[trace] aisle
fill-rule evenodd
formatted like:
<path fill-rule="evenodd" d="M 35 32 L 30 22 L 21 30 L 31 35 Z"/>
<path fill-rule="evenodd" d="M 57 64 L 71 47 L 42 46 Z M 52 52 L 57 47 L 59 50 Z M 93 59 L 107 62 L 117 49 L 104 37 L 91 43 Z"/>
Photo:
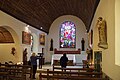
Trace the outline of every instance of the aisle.
<path fill-rule="evenodd" d="M 41 70 L 48 70 L 46 69 L 52 70 L 52 65 L 50 64 L 46 64 L 42 66 L 42 69 L 41 68 L 40 70 L 38 66 L 37 71 Z M 82 66 L 66 66 L 69 68 L 82 68 Z M 39 73 L 36 73 L 36 79 L 32 79 L 35 80 L 39 80 Z M 27 80 L 30 80 L 29 77 L 30 76 L 27 76 Z"/>

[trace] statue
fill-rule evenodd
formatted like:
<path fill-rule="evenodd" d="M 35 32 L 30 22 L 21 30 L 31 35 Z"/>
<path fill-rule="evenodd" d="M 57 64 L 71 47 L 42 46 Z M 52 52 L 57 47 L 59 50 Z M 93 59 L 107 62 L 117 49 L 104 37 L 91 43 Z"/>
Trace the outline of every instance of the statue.
<path fill-rule="evenodd" d="M 81 42 L 82 46 L 81 44 L 82 50 L 83 51 L 85 51 L 84 44 L 85 46 L 85 42 L 84 38 L 82 38 Z"/>
<path fill-rule="evenodd" d="M 16 54 L 16 50 L 15 47 L 12 47 L 11 52 L 11 54 L 15 55 Z"/>
<path fill-rule="evenodd" d="M 99 34 L 99 41 L 98 46 L 102 48 L 107 49 L 108 48 L 107 41 L 107 36 L 106 25 L 106 21 L 102 19 L 104 18 L 100 17 L 99 16 L 97 23 L 98 30 Z"/>
<path fill-rule="evenodd" d="M 23 52 L 23 65 L 27 65 L 27 57 L 28 51 L 27 53 L 27 48 L 25 48 L 25 50 Z"/>
<path fill-rule="evenodd" d="M 50 43 L 51 41 L 50 50 L 51 51 L 53 51 L 53 39 L 51 39 Z"/>

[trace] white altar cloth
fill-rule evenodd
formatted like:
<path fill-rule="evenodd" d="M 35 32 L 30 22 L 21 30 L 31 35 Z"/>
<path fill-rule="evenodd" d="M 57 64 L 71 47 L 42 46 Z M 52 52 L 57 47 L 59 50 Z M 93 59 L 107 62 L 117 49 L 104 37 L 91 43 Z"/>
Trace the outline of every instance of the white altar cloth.
<path fill-rule="evenodd" d="M 81 51 L 81 54 L 67 54 L 68 60 L 73 60 L 73 63 L 76 64 L 82 64 L 82 60 L 87 60 L 87 53 L 85 51 Z M 53 54 L 52 57 L 51 62 L 51 66 L 53 64 L 53 60 L 60 60 L 60 59 L 63 54 Z"/>
<path fill-rule="evenodd" d="M 60 60 L 61 56 L 63 56 L 63 54 L 53 54 L 52 57 L 51 61 L 51 65 L 53 65 L 53 60 Z M 71 54 L 67 54 L 68 60 L 73 60 L 73 63 L 76 63 L 76 60 L 75 55 Z"/>

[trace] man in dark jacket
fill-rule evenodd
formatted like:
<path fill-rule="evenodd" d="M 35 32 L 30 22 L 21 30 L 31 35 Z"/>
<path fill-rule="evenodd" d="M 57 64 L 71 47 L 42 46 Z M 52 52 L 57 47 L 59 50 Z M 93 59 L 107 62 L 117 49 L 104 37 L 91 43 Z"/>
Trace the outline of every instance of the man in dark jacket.
<path fill-rule="evenodd" d="M 60 64 L 62 68 L 66 68 L 68 60 L 68 59 L 65 53 L 64 53 L 62 57 L 60 59 Z"/>

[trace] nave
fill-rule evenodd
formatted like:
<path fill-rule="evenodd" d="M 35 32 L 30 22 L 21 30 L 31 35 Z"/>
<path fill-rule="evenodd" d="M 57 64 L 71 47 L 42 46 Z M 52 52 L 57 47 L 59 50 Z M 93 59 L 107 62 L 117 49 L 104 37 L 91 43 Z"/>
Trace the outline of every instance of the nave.
<path fill-rule="evenodd" d="M 0 0 L 0 36 L 0 62 L 3 63 L 7 61 L 12 61 L 15 63 L 24 61 L 22 59 L 23 54 L 22 53 L 25 48 L 29 49 L 28 50 L 28 61 L 31 54 L 33 52 L 38 53 L 42 53 L 42 48 L 44 48 L 44 53 L 45 63 L 47 62 L 51 62 L 51 56 L 55 53 L 51 50 L 54 50 L 56 48 L 58 50 L 63 50 L 74 51 L 79 49 L 79 47 L 82 51 L 81 41 L 83 37 L 85 40 L 85 51 L 90 46 L 93 50 L 93 60 L 95 61 L 96 56 L 95 55 L 98 51 L 102 52 L 102 71 L 112 80 L 120 80 L 120 55 L 119 51 L 120 43 L 120 36 L 119 38 L 120 30 L 119 24 L 120 20 L 120 0 L 62 0 L 59 2 L 56 0 L 29 0 L 31 1 L 25 0 Z M 62 24 L 63 23 L 67 22 L 69 21 L 75 24 L 76 28 L 75 36 L 76 34 L 75 48 L 61 48 L 62 46 L 65 47 L 67 46 L 60 45 L 60 28 Z M 106 27 L 105 29 L 107 42 L 103 43 L 101 43 L 99 30 L 101 26 L 97 26 L 98 18 L 102 18 L 101 17 L 106 21 Z M 42 34 L 46 35 L 45 36 L 45 44 L 41 43 L 39 39 Z M 32 35 L 34 40 L 32 46 L 29 41 L 32 39 L 28 39 L 29 35 Z M 90 20 L 90 25 L 88 26 L 91 30 L 86 31 L 86 27 L 88 29 L 86 24 L 89 23 Z M 91 17 L 93 19 L 89 19 L 91 11 L 92 11 L 96 14 L 92 14 Z M 34 25 L 35 23 L 37 28 L 36 27 L 28 23 L 32 23 L 32 21 Z M 81 9 L 78 4 L 82 4 L 83 6 Z M 37 23 L 43 23 L 46 25 L 45 26 L 40 24 L 40 25 Z M 53 44 L 53 49 L 51 47 L 51 41 Z M 21 20 L 21 19 L 25 19 L 26 21 L 25 22 Z M 96 4 L 98 1 L 99 1 L 98 7 Z M 8 33 L 8 32 L 11 34 L 11 39 Z M 44 30 L 49 32 L 48 33 L 44 32 Z M 23 33 L 27 35 L 26 36 L 22 35 Z M 79 17 L 77 16 L 83 16 L 83 18 Z M 48 29 L 46 26 L 48 22 Z M 92 7 L 96 7 L 96 11 L 95 8 L 90 8 Z M 36 10 L 37 13 L 35 13 L 35 8 Z M 39 6 L 39 3 L 41 7 L 37 7 Z M 85 8 L 87 7 L 91 9 L 89 9 Z M 66 37 L 64 41 L 66 42 Z M 42 10 L 38 9 L 42 8 Z M 88 10 L 88 12 L 85 11 Z M 88 3 L 83 3 L 86 2 Z M 37 19 L 40 18 L 42 19 Z M 68 37 L 71 39 L 69 36 Z M 30 48 L 33 47 L 32 49 Z"/>

